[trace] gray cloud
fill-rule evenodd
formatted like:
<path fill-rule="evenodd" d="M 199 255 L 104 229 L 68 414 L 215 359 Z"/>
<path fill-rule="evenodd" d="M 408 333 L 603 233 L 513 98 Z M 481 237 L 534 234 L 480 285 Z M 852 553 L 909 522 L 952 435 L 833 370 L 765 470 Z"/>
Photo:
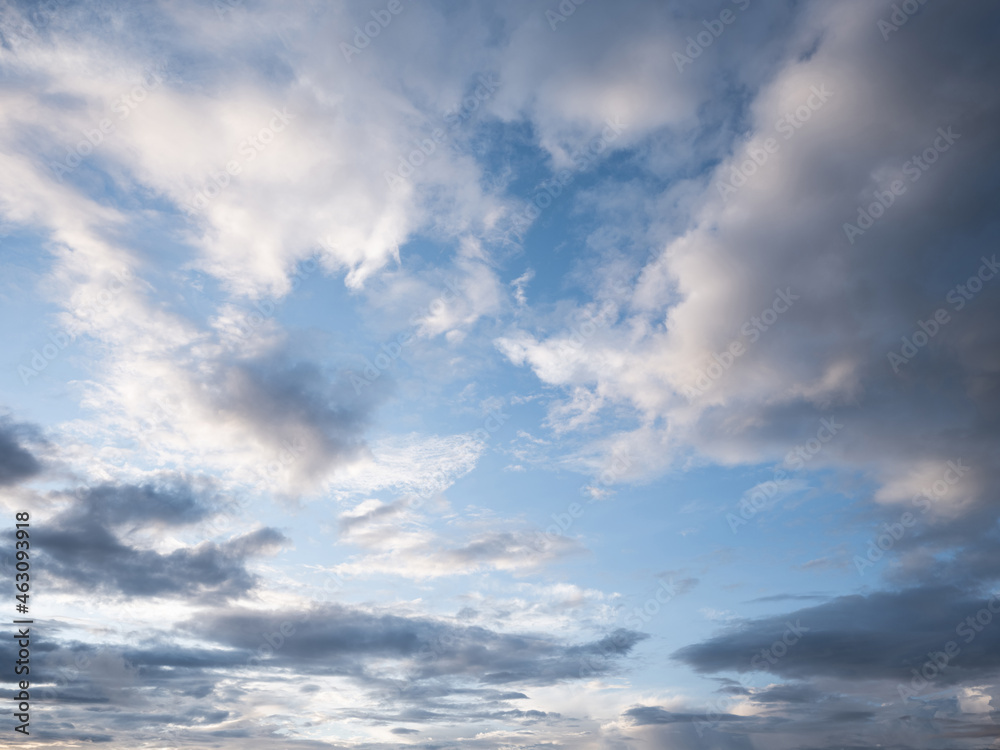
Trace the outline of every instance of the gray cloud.
<path fill-rule="evenodd" d="M 40 566 L 47 573 L 83 589 L 134 596 L 237 597 L 246 593 L 256 585 L 256 579 L 245 567 L 246 558 L 276 549 L 288 541 L 279 531 L 267 528 L 245 534 L 220 544 L 209 542 L 164 553 L 130 546 L 98 524 L 61 529 L 41 528 L 33 535 L 41 553 Z"/>
<path fill-rule="evenodd" d="M 82 523 L 90 523 L 115 526 L 144 525 L 185 526 L 203 520 L 211 514 L 214 500 L 182 478 L 174 478 L 165 482 L 136 485 L 123 485 L 104 483 L 89 487 L 81 487 L 70 493 L 77 501 L 74 506 L 57 520 L 56 525 L 61 526 Z"/>
<path fill-rule="evenodd" d="M 919 669 L 928 661 L 928 653 L 942 651 L 951 640 L 962 650 L 935 679 L 943 686 L 994 678 L 1000 668 L 1000 622 L 993 626 L 970 625 L 965 621 L 986 607 L 991 598 L 950 587 L 924 587 L 895 592 L 878 592 L 865 596 L 839 597 L 820 605 L 779 616 L 750 621 L 705 641 L 679 649 L 673 656 L 701 673 L 766 671 L 790 679 L 834 678 L 849 681 L 882 680 L 910 683 L 912 669 Z M 791 625 L 803 629 L 800 639 L 777 658 L 752 659 L 778 642 Z"/>
<path fill-rule="evenodd" d="M 15 423 L 4 417 L 0 422 L 0 486 L 10 486 L 37 475 L 42 472 L 42 467 L 36 456 L 23 446 L 24 437 L 37 437 L 37 431 L 27 425 Z"/>
<path fill-rule="evenodd" d="M 682 722 L 692 723 L 697 721 L 710 722 L 721 721 L 725 722 L 738 721 L 746 721 L 748 718 L 730 714 L 710 714 L 680 713 L 668 711 L 656 706 L 638 706 L 627 710 L 623 715 L 639 726 L 646 725 L 671 724 Z"/>
<path fill-rule="evenodd" d="M 103 732 L 112 738 L 143 736 L 159 728 L 179 740 L 205 744 L 206 738 L 265 738 L 272 731 L 247 719 L 256 700 L 249 676 L 261 677 L 268 683 L 268 701 L 296 701 L 295 695 L 323 694 L 316 684 L 300 682 L 303 678 L 346 677 L 377 700 L 379 707 L 348 705 L 334 710 L 337 717 L 408 730 L 394 734 L 414 734 L 419 726 L 442 722 L 468 724 L 502 722 L 526 726 L 562 721 L 560 714 L 510 704 L 530 700 L 524 692 L 494 689 L 494 681 L 541 686 L 580 679 L 581 656 L 599 652 L 608 662 L 596 673 L 613 674 L 643 636 L 632 633 L 572 646 L 550 636 L 501 634 L 478 628 L 465 628 L 423 618 L 374 614 L 332 604 L 301 611 L 264 612 L 235 608 L 202 611 L 178 628 L 184 644 L 161 634 L 134 644 L 96 644 L 64 639 L 61 627 L 38 626 L 52 635 L 33 647 L 40 666 L 31 673 L 39 685 L 53 686 L 38 695 L 58 708 L 60 719 L 90 726 L 93 720 L 87 709 L 100 706 Z M 0 658 L 15 658 L 12 644 L 0 642 Z M 396 677 L 386 677 L 386 665 L 394 665 Z M 193 639 L 203 640 L 204 647 L 190 645 Z M 64 736 L 53 726 L 52 737 Z"/>
<path fill-rule="evenodd" d="M 278 666 L 295 666 L 310 673 L 367 676 L 366 661 L 376 657 L 397 660 L 413 680 L 462 677 L 474 680 L 483 686 L 511 684 L 540 685 L 578 679 L 587 674 L 613 673 L 646 635 L 621 629 L 599 640 L 579 645 L 564 645 L 550 637 L 496 633 L 479 627 L 460 627 L 433 620 L 384 614 L 374 614 L 337 605 L 327 605 L 307 611 L 271 614 L 235 609 L 210 613 L 184 624 L 184 631 L 199 633 L 230 648 L 244 649 L 252 657 L 266 641 L 262 636 L 277 633 L 281 645 L 262 652 Z M 521 693 L 505 693 L 501 700 L 524 698 Z M 282 627 L 293 633 L 281 636 Z"/>
<path fill-rule="evenodd" d="M 40 553 L 39 566 L 45 573 L 74 586 L 105 593 L 139 596 L 235 597 L 245 594 L 256 585 L 256 578 L 246 570 L 246 558 L 271 552 L 288 541 L 279 531 L 267 527 L 247 533 L 222 543 L 206 542 L 164 553 L 135 546 L 130 537 L 139 532 L 145 533 L 160 527 L 188 527 L 211 516 L 215 503 L 214 499 L 181 479 L 161 484 L 129 485 L 104 484 L 77 490 L 70 495 L 75 500 L 67 509 L 33 531 L 32 537 Z"/>
<path fill-rule="evenodd" d="M 960 311 L 946 296 L 996 253 L 1000 238 L 992 198 L 1000 189 L 1000 98 L 991 83 L 1000 73 L 1000 58 L 984 46 L 986 30 L 1000 27 L 996 8 L 990 4 L 926 5 L 904 31 L 884 41 L 875 23 L 892 10 L 872 3 L 796 4 L 778 71 L 760 61 L 753 95 L 707 111 L 695 131 L 726 126 L 741 134 L 728 141 L 730 153 L 713 169 L 691 155 L 684 178 L 660 194 L 649 191 L 657 172 L 612 185 L 629 196 L 617 203 L 596 187 L 580 210 L 579 238 L 593 249 L 579 259 L 576 281 L 595 297 L 614 300 L 622 310 L 621 322 L 589 343 L 590 356 L 571 366 L 556 367 L 557 342 L 524 338 L 509 348 L 512 360 L 532 365 L 545 381 L 573 392 L 573 403 L 589 404 L 580 388 L 599 395 L 609 420 L 618 404 L 629 403 L 643 419 L 672 425 L 661 432 L 640 431 L 616 441 L 653 475 L 692 448 L 724 464 L 776 461 L 814 435 L 821 419 L 833 413 L 844 425 L 843 440 L 832 440 L 810 465 L 868 472 L 881 486 L 879 501 L 908 499 L 921 474 L 958 457 L 977 467 L 958 492 L 969 505 L 994 503 L 1000 389 L 996 387 L 1000 285 L 991 280 Z M 735 195 L 722 199 L 716 186 L 747 158 L 746 147 L 774 135 L 781 148 Z M 889 181 L 899 178 L 908 189 L 852 246 L 843 230 Z M 686 72 L 717 70 L 728 54 L 758 60 L 748 49 L 760 40 L 733 27 Z M 896 373 L 886 356 L 942 307 L 951 320 Z M 775 121 L 802 103 L 819 84 L 834 93 L 787 142 L 775 129 Z M 800 299 L 753 343 L 741 328 L 773 301 L 776 288 L 792 290 Z M 916 182 L 902 172 L 948 128 L 961 135 Z M 734 339 L 744 344 L 747 352 L 693 397 L 688 389 Z M 757 27 L 766 17 L 756 4 L 738 18 Z M 649 246 L 664 248 L 663 257 L 649 263 Z M 620 248 L 632 242 L 639 262 Z"/>
<path fill-rule="evenodd" d="M 109 165 L 123 190 L 179 203 L 244 123 L 237 114 L 290 92 L 301 117 L 283 164 L 295 177 L 283 183 L 248 178 L 232 187 L 194 232 L 203 268 L 246 291 L 281 291 L 289 269 L 325 231 L 336 230 L 352 285 L 388 261 L 404 239 L 430 226 L 450 236 L 502 222 L 514 196 L 482 196 L 481 184 L 506 182 L 482 166 L 519 160 L 553 166 L 602 127 L 608 114 L 622 114 L 629 127 L 612 150 L 623 170 L 612 180 L 594 169 L 572 215 L 581 251 L 571 279 L 597 298 L 614 298 L 622 320 L 590 341 L 592 360 L 549 379 L 578 395 L 591 388 L 610 424 L 632 424 L 623 403 L 662 433 L 640 431 L 633 442 L 653 473 L 691 446 L 725 465 L 771 461 L 814 435 L 819 419 L 835 412 L 846 428 L 811 464 L 871 479 L 877 493 L 856 503 L 854 525 L 889 522 L 946 460 L 961 459 L 973 468 L 959 487 L 891 550 L 895 563 L 869 573 L 891 589 L 804 605 L 811 595 L 766 596 L 755 604 L 788 600 L 797 612 L 745 621 L 674 653 L 678 662 L 702 674 L 754 671 L 753 657 L 772 647 L 791 622 L 809 630 L 757 678 L 787 680 L 764 688 L 723 681 L 720 693 L 747 702 L 759 715 L 722 714 L 705 737 L 693 725 L 711 714 L 643 704 L 623 713 L 621 736 L 593 736 L 548 712 L 508 704 L 528 699 L 522 689 L 620 672 L 644 636 L 626 630 L 574 645 L 549 635 L 504 633 L 329 604 L 299 611 L 207 610 L 175 632 L 149 636 L 140 647 L 117 648 L 61 694 L 59 724 L 43 724 L 46 741 L 155 742 L 176 726 L 179 746 L 331 746 L 297 739 L 269 711 L 295 713 L 278 693 L 284 687 L 300 701 L 347 677 L 374 697 L 342 713 L 410 740 L 409 724 L 557 725 L 554 736 L 568 747 L 752 748 L 978 747 L 996 732 L 992 713 L 974 714 L 957 696 L 893 703 L 895 686 L 953 639 L 963 650 L 933 684 L 974 692 L 996 708 L 1000 624 L 959 632 L 1000 576 L 997 560 L 1000 280 L 991 283 L 897 373 L 885 358 L 962 283 L 1000 246 L 996 208 L 1000 182 L 1000 60 L 995 43 L 1000 20 L 995 3 L 928 3 L 887 41 L 876 24 L 891 5 L 859 1 L 755 3 L 684 72 L 670 56 L 728 3 L 584 3 L 555 31 L 537 3 L 413 6 L 347 70 L 334 43 L 369 18 L 365 7 L 288 18 L 280 5 L 232 3 L 218 26 L 211 6 L 97 7 L 98 30 L 75 5 L 40 17 L 42 42 L 4 69 L 15 96 L 40 89 L 39 120 L 8 123 L 23 149 L 36 129 L 42 150 L 4 165 L 43 163 L 75 138 L 117 82 L 98 87 L 97 70 L 139 67 L 149 55 L 169 57 L 173 72 L 161 135 L 151 124 L 95 152 L 64 190 L 92 190 L 102 165 Z M 256 584 L 246 560 L 286 541 L 274 528 L 165 553 L 147 547 L 209 518 L 215 501 L 178 482 L 164 485 L 104 485 L 79 492 L 71 508 L 33 531 L 40 571 L 76 588 L 136 596 L 183 596 L 198 602 L 248 595 Z M 298 445 L 292 487 L 308 487 L 365 451 L 363 435 L 388 374 L 360 398 L 341 376 L 289 351 L 188 357 L 208 337 L 173 330 L 154 364 L 181 362 L 170 374 L 191 417 L 186 434 L 204 437 L 218 421 L 256 458 Z M 413 178 L 417 198 L 387 197 L 382 175 L 419 128 L 460 102 L 473 71 L 497 69 L 503 86 L 477 117 L 513 140 L 531 132 L 525 156 L 453 142 Z M 828 84 L 834 96 L 737 195 L 717 203 L 716 181 L 743 157 L 744 136 L 762 135 L 813 86 Z M 776 286 L 792 288 L 802 299 L 698 400 L 680 397 L 689 367 L 700 371 L 770 299 Z M 526 535 L 491 530 L 435 551 L 432 563 L 464 571 L 507 566 L 542 552 Z M 961 138 L 852 245 L 843 226 L 947 126 Z M 42 472 L 26 427 L 0 423 L 0 486 L 11 487 Z M 67 226 L 79 227 L 63 191 L 33 190 L 26 170 L 3 169 L 12 186 Z M 377 536 L 397 508 L 386 506 L 361 517 L 340 519 L 344 537 Z M 93 643 L 39 641 L 40 676 L 61 658 L 97 651 Z M 552 736 L 482 737 L 463 726 L 463 747 L 479 748 L 548 743 Z M 295 629 L 254 666 L 267 684 L 266 699 L 241 675 L 286 621 Z M 21 3 L 0 18 L 6 53 L 23 47 Z M 58 80 L 67 58 L 78 64 L 93 93 Z M 124 352 L 146 335 L 122 341 L 117 319 L 105 342 Z M 44 55 L 61 33 L 74 52 Z M 662 264 L 645 263 L 650 247 L 672 251 Z M 360 162 L 344 180 L 344 154 L 365 154 Z M 387 561 L 416 566 L 429 550 Z M 87 46 L 128 54 L 89 58 Z M 114 690 L 126 677 L 147 690 Z M 231 109 L 233 128 L 211 131 Z M 324 685 L 299 693 L 302 676 Z M 330 124 L 348 129 L 325 141 Z M 514 179 L 533 172 L 514 162 Z M 437 735 L 424 746 L 451 747 Z"/>
<path fill-rule="evenodd" d="M 207 397 L 222 419 L 237 419 L 266 443 L 272 444 L 275 454 L 291 445 L 294 457 L 290 465 L 293 475 L 307 481 L 323 476 L 332 468 L 358 456 L 364 447 L 362 435 L 372 409 L 384 395 L 383 383 L 357 394 L 344 372 L 332 377 L 310 361 L 293 360 L 289 354 L 269 352 L 268 356 L 248 361 L 234 361 L 220 366 L 214 376 L 205 383 Z"/>

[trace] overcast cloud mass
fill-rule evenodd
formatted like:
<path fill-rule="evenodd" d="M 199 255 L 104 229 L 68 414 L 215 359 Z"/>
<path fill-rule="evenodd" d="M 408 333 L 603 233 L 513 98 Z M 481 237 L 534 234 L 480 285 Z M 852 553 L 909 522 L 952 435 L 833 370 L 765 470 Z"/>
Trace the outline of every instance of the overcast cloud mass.
<path fill-rule="evenodd" d="M 475 0 L 79 2 L 2 0 L 0 7 L 0 489 L 4 618 L 31 617 L 30 734 L 17 733 L 14 624 L 0 638 L 2 746 L 140 748 L 709 750 L 1000 749 L 1000 10 L 995 2 L 828 0 Z M 30 513 L 30 614 L 15 611 L 15 513 Z"/>

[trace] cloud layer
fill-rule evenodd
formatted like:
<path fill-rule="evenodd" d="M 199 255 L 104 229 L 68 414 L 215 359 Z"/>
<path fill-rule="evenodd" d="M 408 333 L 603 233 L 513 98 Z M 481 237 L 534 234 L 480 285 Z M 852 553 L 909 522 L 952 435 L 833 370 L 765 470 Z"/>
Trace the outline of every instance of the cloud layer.
<path fill-rule="evenodd" d="M 237 747 L 706 748 L 978 748 L 995 737 L 998 436 L 1000 101 L 999 11 L 992 3 L 728 2 L 371 3 L 216 3 L 8 3 L 0 13 L 0 228 L 8 273 L 2 287 L 8 413 L 0 417 L 0 484 L 9 513 L 31 508 L 32 586 L 38 586 L 37 703 L 38 742 Z"/>

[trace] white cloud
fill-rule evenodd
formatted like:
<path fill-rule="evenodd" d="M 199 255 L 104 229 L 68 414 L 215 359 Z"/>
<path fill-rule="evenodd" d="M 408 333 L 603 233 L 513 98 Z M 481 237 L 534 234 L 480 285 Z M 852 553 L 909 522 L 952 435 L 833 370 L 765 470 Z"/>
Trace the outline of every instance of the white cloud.
<path fill-rule="evenodd" d="M 828 445 L 811 468 L 830 465 L 870 472 L 886 485 L 880 497 L 896 497 L 911 490 L 925 463 L 940 464 L 960 456 L 977 463 L 983 456 L 976 409 L 991 409 L 986 392 L 957 385 L 952 394 L 956 407 L 943 413 L 922 391 L 956 364 L 962 379 L 980 379 L 991 366 L 983 363 L 985 310 L 966 317 L 921 354 L 925 361 L 898 378 L 887 365 L 886 353 L 944 302 L 949 283 L 918 290 L 906 269 L 934 261 L 942 238 L 966 221 L 987 221 L 975 197 L 989 175 L 975 167 L 994 142 L 979 123 L 997 112 L 997 95 L 957 81 L 954 72 L 919 60 L 917 37 L 893 39 L 905 48 L 887 60 L 875 29 L 876 9 L 856 4 L 809 8 L 787 45 L 812 52 L 785 61 L 750 102 L 747 140 L 734 142 L 732 154 L 687 189 L 700 191 L 689 226 L 671 237 L 618 299 L 626 314 L 606 335 L 595 336 L 578 357 L 564 357 L 563 337 L 512 330 L 496 343 L 513 364 L 530 367 L 542 382 L 563 387 L 567 397 L 549 409 L 550 419 L 567 432 L 587 424 L 597 408 L 628 406 L 641 426 L 622 434 L 652 474 L 683 460 L 690 445 L 706 458 L 728 464 L 774 460 L 809 436 L 822 416 L 836 415 L 848 424 L 842 439 Z M 855 246 L 848 242 L 842 227 L 895 178 L 906 181 L 908 191 Z M 961 137 L 917 183 L 903 174 L 904 165 L 950 123 Z M 946 272 L 960 282 L 979 265 L 978 258 L 996 235 L 987 231 L 980 241 L 959 241 Z M 721 196 L 716 184 L 755 154 L 759 157 L 768 138 L 778 147 L 737 189 Z M 914 65 L 934 84 L 930 89 L 914 87 Z M 611 260 L 607 271 L 596 265 L 595 275 L 616 275 Z M 787 114 L 797 112 L 796 126 L 788 126 Z M 977 483 L 969 482 L 963 491 L 977 493 Z M 945 210 L 954 205 L 962 220 Z"/>

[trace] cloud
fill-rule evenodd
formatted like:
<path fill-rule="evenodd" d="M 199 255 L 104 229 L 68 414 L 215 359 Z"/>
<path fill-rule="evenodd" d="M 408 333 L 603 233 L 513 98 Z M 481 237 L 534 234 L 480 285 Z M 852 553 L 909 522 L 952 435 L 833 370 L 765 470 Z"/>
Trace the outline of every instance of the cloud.
<path fill-rule="evenodd" d="M 475 468 L 486 447 L 484 442 L 469 434 L 441 435 L 410 433 L 379 438 L 371 443 L 369 452 L 351 465 L 345 467 L 330 483 L 330 490 L 337 496 L 345 499 L 387 491 L 418 497 L 425 501 L 443 492 Z"/>
<path fill-rule="evenodd" d="M 590 674 L 615 674 L 643 635 L 626 631 L 612 633 L 607 639 L 573 644 L 548 635 L 503 633 L 422 617 L 407 617 L 332 604 L 264 611 L 238 607 L 201 608 L 172 631 L 165 630 L 130 645 L 85 643 L 71 639 L 64 626 L 35 648 L 46 655 L 38 669 L 39 693 L 84 735 L 94 723 L 87 710 L 96 703 L 111 709 L 102 718 L 103 731 L 120 739 L 158 727 L 178 742 L 205 743 L 206 738 L 268 737 L 270 724 L 258 725 L 260 700 L 267 698 L 268 711 L 327 707 L 331 685 L 341 695 L 330 721 L 361 720 L 370 728 L 406 726 L 414 731 L 495 720 L 516 725 L 561 723 L 560 714 L 510 702 L 530 700 L 526 693 L 510 686 L 538 687 L 581 681 L 581 663 L 595 655 Z M 303 678 L 306 686 L 321 682 L 328 689 L 300 691 Z M 15 656 L 10 644 L 0 644 L 0 657 Z"/>
<path fill-rule="evenodd" d="M 351 541 L 363 541 L 378 550 L 339 565 L 334 569 L 340 574 L 353 576 L 394 575 L 420 579 L 468 575 L 472 573 L 496 570 L 524 574 L 535 571 L 548 562 L 585 551 L 577 540 L 561 535 L 544 535 L 538 531 L 517 530 L 473 533 L 467 540 L 459 542 L 428 532 L 411 532 L 395 529 L 380 531 L 372 531 L 368 537 L 355 533 L 347 538 Z"/>
<path fill-rule="evenodd" d="M 237 294 L 255 297 L 287 294 L 294 265 L 326 246 L 325 272 L 342 274 L 353 289 L 394 260 L 409 234 L 425 227 L 449 235 L 493 225 L 504 202 L 481 188 L 473 161 L 443 145 L 406 180 L 406 189 L 390 190 L 386 178 L 414 148 L 411 134 L 441 128 L 489 64 L 486 56 L 470 54 L 472 69 L 444 65 L 457 50 L 434 50 L 427 64 L 438 69 L 440 86 L 430 86 L 409 66 L 404 43 L 394 54 L 370 55 L 351 65 L 330 41 L 364 20 L 348 9 L 327 8 L 309 22 L 278 5 L 264 4 L 253 13 L 270 31 L 262 36 L 244 9 L 230 7 L 224 19 L 211 9 L 160 7 L 143 14 L 103 7 L 130 36 L 129 46 L 108 46 L 104 27 L 86 23 L 85 11 L 66 8 L 48 18 L 45 33 L 35 38 L 31 56 L 12 48 L 6 54 L 18 76 L 41 79 L 51 97 L 35 115 L 35 142 L 49 163 L 64 163 L 82 131 L 96 130 L 102 117 L 112 124 L 97 147 L 87 146 L 81 167 L 71 166 L 65 182 L 90 190 L 95 166 L 113 173 L 129 189 L 150 191 L 183 212 L 188 238 L 200 255 L 197 264 Z M 453 31 L 472 30 L 472 12 L 444 15 L 434 7 L 406 19 L 412 31 L 464 38 Z M 200 77 L 196 84 L 180 58 L 192 55 Z M 409 102 L 400 97 L 399 82 L 420 89 Z M 261 64 L 282 70 L 274 78 L 261 72 Z M 476 47 L 471 38 L 460 46 L 472 54 Z M 140 84 L 148 91 L 131 96 Z M 432 219 L 440 206 L 450 209 Z"/>
<path fill-rule="evenodd" d="M 446 677 L 465 677 L 480 685 L 543 685 L 582 678 L 582 668 L 589 667 L 593 674 L 611 673 L 646 635 L 621 629 L 599 640 L 570 646 L 547 636 L 498 633 L 477 627 L 461 627 L 443 621 L 363 611 L 339 605 L 324 605 L 297 612 L 268 613 L 237 609 L 209 612 L 181 626 L 183 631 L 199 633 L 217 643 L 253 654 L 260 646 L 263 634 L 286 632 L 278 646 L 272 648 L 275 664 L 293 665 L 312 674 L 349 674 L 374 680 L 365 666 L 373 656 L 397 662 L 399 679 L 430 680 Z"/>
<path fill-rule="evenodd" d="M 71 493 L 77 502 L 55 520 L 57 526 L 68 526 L 75 524 L 98 524 L 117 527 L 135 524 L 141 526 L 156 524 L 167 526 L 180 526 L 192 524 L 205 519 L 213 510 L 212 500 L 190 483 L 176 477 L 165 482 L 136 485 L 119 485 L 104 483 L 95 486 L 79 488 Z"/>
<path fill-rule="evenodd" d="M 5 417 L 0 423 L 0 486 L 8 486 L 13 485 L 42 473 L 42 465 L 35 456 L 21 444 L 27 434 L 32 432 L 27 426 L 13 423 Z"/>
<path fill-rule="evenodd" d="M 84 654 L 94 663 L 60 689 L 58 726 L 42 725 L 51 742 L 264 747 L 346 735 L 368 747 L 397 747 L 400 739 L 473 749 L 558 744 L 583 750 L 619 748 L 942 746 L 994 735 L 996 625 L 973 626 L 996 579 L 999 281 L 984 281 L 972 299 L 952 297 L 994 263 L 1000 60 L 989 47 L 999 16 L 990 4 L 926 4 L 887 40 L 878 23 L 890 10 L 861 1 L 580 4 L 556 22 L 570 3 L 409 3 L 350 60 L 343 50 L 384 6 L 262 3 L 7 5 L 0 12 L 0 214 L 13 244 L 30 235 L 40 290 L 78 350 L 28 383 L 35 388 L 71 371 L 74 417 L 41 433 L 0 421 L 0 484 L 54 514 L 31 528 L 43 584 L 62 602 L 79 593 L 141 600 L 150 613 L 182 600 L 204 607 L 180 628 L 145 621 L 134 644 L 97 646 L 97 632 L 52 622 L 38 647 L 41 677 Z M 720 711 L 623 684 L 642 633 L 592 634 L 612 620 L 619 596 L 547 577 L 546 567 L 584 550 L 582 542 L 470 509 L 462 521 L 447 504 L 480 492 L 489 481 L 458 483 L 496 449 L 448 422 L 446 387 L 462 379 L 520 388 L 527 370 L 541 391 L 511 397 L 558 440 L 523 439 L 512 448 L 511 487 L 524 487 L 541 468 L 571 469 L 600 479 L 584 489 L 595 499 L 612 497 L 612 487 L 698 466 L 781 462 L 815 439 L 824 418 L 845 425 L 802 469 L 831 471 L 829 488 L 853 491 L 845 530 L 896 520 L 915 498 L 933 496 L 931 507 L 870 573 L 890 589 L 824 598 L 798 592 L 754 601 L 804 608 L 746 621 L 727 613 L 724 630 L 675 652 L 676 663 L 705 676 L 736 671 L 742 680 L 718 681 L 732 703 Z M 293 558 L 264 582 L 252 562 L 291 541 L 270 525 L 227 539 L 196 539 L 228 496 L 264 498 L 311 495 L 322 532 L 340 534 L 318 567 L 363 577 L 364 597 L 407 599 L 385 610 L 299 601 L 280 584 L 300 575 Z M 358 394 L 350 382 L 351 350 L 372 318 L 383 318 L 391 342 L 404 317 L 415 335 L 407 364 Z M 896 688 L 953 639 L 962 650 L 914 699 L 901 702 Z M 76 493 L 16 488 L 53 465 L 52 451 L 69 473 L 94 482 Z M 531 228 L 513 220 L 560 169 L 571 179 Z M 851 572 L 847 543 L 814 553 L 833 576 Z M 682 67 L 677 57 L 707 33 L 712 42 Z M 609 545 L 628 516 L 614 513 L 605 528 Z M 395 387 L 406 415 L 382 409 Z M 957 482 L 944 481 L 955 462 L 970 467 Z M 590 335 L 581 320 L 609 311 Z M 25 403 L 50 413 L 39 389 Z M 710 31 L 725 8 L 736 20 Z"/>
<path fill-rule="evenodd" d="M 927 586 L 898 591 L 839 597 L 823 604 L 781 615 L 740 623 L 731 630 L 675 652 L 673 657 L 702 673 L 766 671 L 788 679 L 807 680 L 822 678 L 850 681 L 891 681 L 909 686 L 913 669 L 921 670 L 932 653 L 943 652 L 952 640 L 961 651 L 935 678 L 938 685 L 975 684 L 996 674 L 1000 661 L 993 656 L 1000 638 L 1000 628 L 984 626 L 974 618 L 993 619 L 989 606 L 1000 609 L 994 596 L 978 596 L 958 588 Z M 774 648 L 790 629 L 802 634 L 794 644 Z M 985 608 L 988 615 L 977 614 Z"/>
<path fill-rule="evenodd" d="M 585 205 L 599 215 L 578 231 L 595 249 L 578 262 L 585 289 L 615 302 L 622 314 L 607 330 L 589 340 L 582 355 L 565 358 L 562 335 L 512 331 L 497 342 L 508 359 L 564 393 L 549 409 L 549 420 L 567 430 L 629 414 L 634 424 L 620 426 L 618 439 L 597 438 L 598 447 L 623 446 L 636 465 L 618 481 L 657 476 L 686 464 L 692 454 L 723 465 L 779 460 L 814 435 L 822 419 L 832 416 L 845 425 L 844 439 L 831 441 L 809 466 L 865 473 L 885 489 L 876 496 L 881 503 L 905 502 L 956 457 L 978 468 L 952 497 L 959 515 L 991 500 L 997 400 L 992 380 L 1000 286 L 985 281 L 973 303 L 948 303 L 948 294 L 990 262 L 999 236 L 989 206 L 979 198 L 994 191 L 1000 98 L 987 82 L 998 71 L 995 56 L 979 58 L 961 73 L 949 64 L 952 40 L 976 38 L 977 29 L 996 24 L 995 11 L 982 5 L 953 14 L 931 7 L 888 46 L 876 31 L 881 8 L 850 2 L 834 6 L 806 5 L 791 20 L 785 53 L 747 103 L 745 128 L 720 161 L 692 172 L 663 195 L 641 197 L 624 218 L 597 199 Z M 854 245 L 843 229 L 895 179 L 908 189 Z M 951 320 L 897 373 L 887 357 L 940 308 Z M 961 135 L 915 180 L 913 158 L 942 140 L 938 127 Z M 600 251 L 609 235 L 641 247 L 654 240 L 660 247 L 646 258 Z M 770 138 L 779 148 L 758 166 L 752 159 Z M 749 160 L 748 173 L 731 192 L 719 192 Z M 941 389 L 947 408 L 927 396 Z M 757 23 L 750 8 L 738 21 Z M 934 267 L 932 284 L 919 274 Z M 641 182 L 626 184 L 642 196 Z M 727 54 L 721 40 L 713 54 Z M 793 111 L 804 119 L 789 124 Z"/>
<path fill-rule="evenodd" d="M 129 351 L 117 361 L 108 363 L 103 383 L 88 385 L 87 403 L 102 415 L 97 421 L 120 447 L 145 463 L 153 456 L 158 466 L 171 466 L 184 471 L 219 472 L 229 482 L 291 494 L 315 492 L 337 472 L 367 456 L 364 434 L 374 410 L 387 394 L 382 382 L 357 395 L 346 370 L 320 366 L 310 357 L 264 335 L 246 345 L 246 351 L 231 350 L 209 334 L 182 333 L 182 342 L 170 341 L 169 324 L 158 339 L 144 334 L 144 352 Z M 137 318 L 150 312 L 141 302 L 133 312 Z M 104 467 L 124 479 L 133 479 L 115 467 Z M 70 425 L 70 435 L 85 428 L 79 423 Z"/>
<path fill-rule="evenodd" d="M 229 598 L 242 596 L 255 587 L 257 580 L 245 567 L 245 558 L 275 550 L 288 541 L 281 533 L 273 529 L 261 529 L 220 544 L 205 541 L 195 547 L 178 549 L 168 553 L 136 548 L 123 543 L 109 532 L 96 527 L 87 528 L 89 538 L 81 539 L 79 526 L 68 530 L 45 530 L 37 533 L 38 543 L 45 555 L 41 567 L 50 575 L 89 591 L 148 597 L 176 596 L 198 598 L 203 596 Z"/>
<path fill-rule="evenodd" d="M 513 523 L 490 519 L 486 522 L 467 522 L 449 525 L 456 528 L 441 533 L 429 528 L 431 519 L 418 513 L 423 504 L 420 498 L 405 497 L 388 504 L 372 499 L 364 501 L 352 510 L 339 515 L 338 526 L 342 540 L 363 547 L 366 553 L 335 567 L 337 574 L 353 576 L 393 575 L 419 579 L 466 575 L 481 571 L 501 570 L 524 574 L 538 569 L 548 562 L 584 552 L 584 548 L 576 539 L 560 534 L 517 528 L 497 529 L 498 523 L 510 527 Z M 456 529 L 462 535 L 457 539 Z"/>
<path fill-rule="evenodd" d="M 193 546 L 179 546 L 167 552 L 143 546 L 143 539 L 158 528 L 178 528 L 192 525 L 209 517 L 215 509 L 188 484 L 176 481 L 171 484 L 134 486 L 102 485 L 77 491 L 74 502 L 33 531 L 32 537 L 41 553 L 38 565 L 44 572 L 74 589 L 130 597 L 215 597 L 230 598 L 243 596 L 257 585 L 258 579 L 245 568 L 247 558 L 274 552 L 289 540 L 276 529 L 262 528 L 219 543 L 205 541 Z"/>
<path fill-rule="evenodd" d="M 674 713 L 655 706 L 638 706 L 625 711 L 623 715 L 639 726 L 647 725 L 668 724 L 681 722 L 708 721 L 741 721 L 744 717 L 728 714 L 719 715 Z"/>
<path fill-rule="evenodd" d="M 359 436 L 367 422 L 371 399 L 357 399 L 344 376 L 331 380 L 312 362 L 283 363 L 270 358 L 264 361 L 236 364 L 220 371 L 210 386 L 208 401 L 222 421 L 228 421 L 236 428 L 247 427 L 263 442 L 269 442 L 276 453 L 285 445 L 296 443 L 302 448 L 293 465 L 292 474 L 304 478 L 323 477 L 329 473 L 331 466 L 348 462 L 362 452 L 362 443 Z"/>

